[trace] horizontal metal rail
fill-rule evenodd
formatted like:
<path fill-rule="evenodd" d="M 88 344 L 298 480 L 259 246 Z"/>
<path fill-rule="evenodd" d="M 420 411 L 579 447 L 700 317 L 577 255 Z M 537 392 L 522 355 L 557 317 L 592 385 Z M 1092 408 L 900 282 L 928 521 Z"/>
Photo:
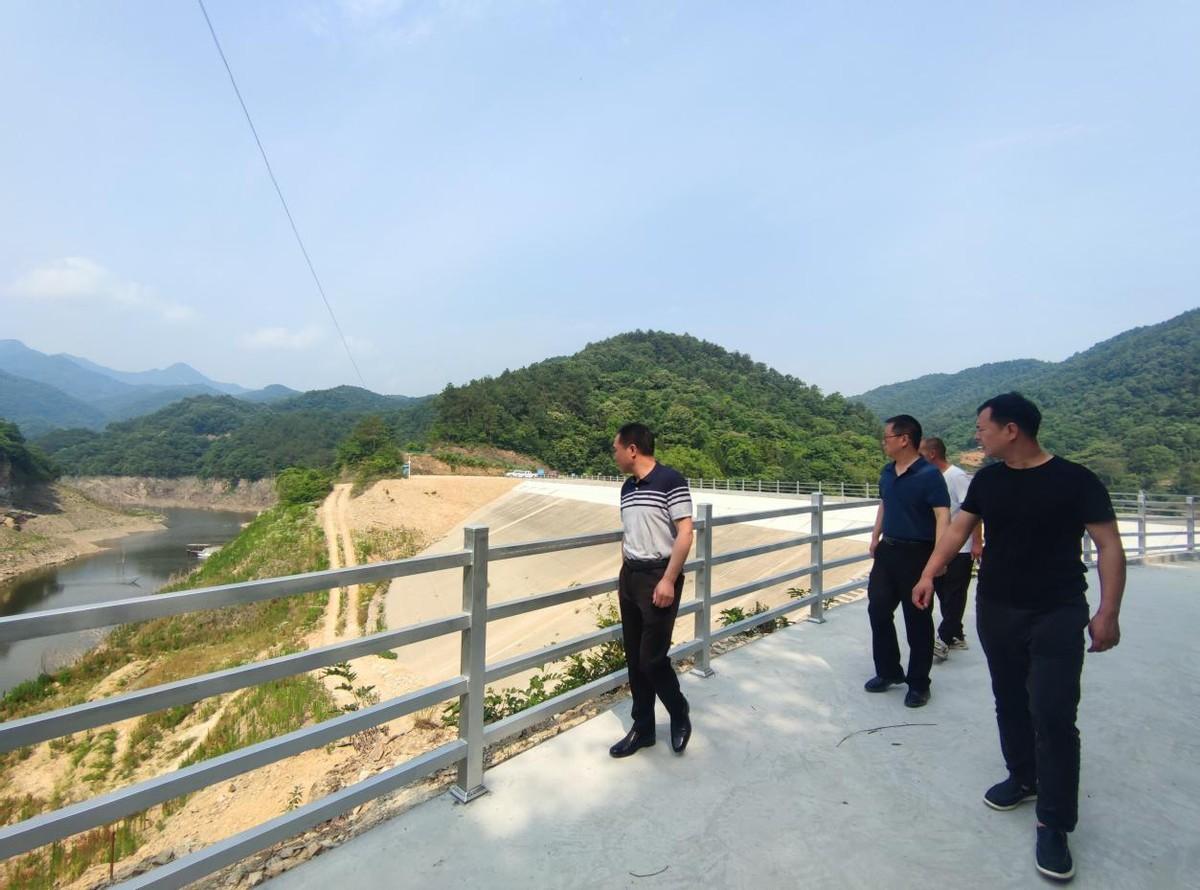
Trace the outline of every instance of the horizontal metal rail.
<path fill-rule="evenodd" d="M 470 563 L 470 554 L 463 551 L 339 569 L 335 569 L 163 594 L 155 594 L 85 606 L 69 607 L 0 618 L 0 643 L 34 638 L 66 632 L 98 628 L 235 605 L 241 605 L 287 596 L 339 587 L 462 567 Z"/>
<path fill-rule="evenodd" d="M 810 575 L 817 569 L 810 565 L 740 585 L 712 595 L 710 604 L 715 605 L 764 589 L 776 586 L 791 580 Z"/>
<path fill-rule="evenodd" d="M 716 566 L 753 557 L 809 544 L 817 540 L 817 535 L 806 535 L 799 537 L 715 555 L 711 559 L 711 565 Z"/>
<path fill-rule="evenodd" d="M 871 534 L 873 531 L 873 525 L 867 525 L 832 531 L 823 531 L 822 540 L 828 540 L 841 538 L 864 534 Z"/>
<path fill-rule="evenodd" d="M 629 680 L 626 668 L 598 679 L 576 689 L 489 725 L 485 728 L 485 738 L 488 744 L 494 744 L 519 733 L 542 722 L 558 713 L 568 710 L 594 697 L 616 688 Z M 671 649 L 669 656 L 673 661 L 678 661 L 697 653 L 701 645 L 700 641 L 689 641 Z"/>
<path fill-rule="evenodd" d="M 489 605 L 487 612 L 489 622 L 514 617 L 545 608 L 572 602 L 616 590 L 619 580 L 614 577 L 524 598 Z"/>
<path fill-rule="evenodd" d="M 390 793 L 452 765 L 465 757 L 467 746 L 463 740 L 454 740 L 426 753 L 417 756 L 396 767 L 364 780 L 290 812 L 125 882 L 120 886 L 134 890 L 175 890 L 186 886 L 203 877 L 352 809 Z"/>
<path fill-rule="evenodd" d="M 877 498 L 871 498 L 867 499 L 862 499 L 846 502 L 825 502 L 822 509 L 826 512 L 865 508 L 879 505 L 881 501 Z"/>
<path fill-rule="evenodd" d="M 621 625 L 614 625 L 581 635 L 551 646 L 486 666 L 485 683 L 493 683 L 517 673 L 560 660 L 576 653 L 610 641 L 623 638 Z"/>
<path fill-rule="evenodd" d="M 790 507 L 717 517 L 712 520 L 713 528 L 726 525 L 746 523 L 771 519 L 810 514 L 816 512 L 817 508 L 813 506 L 802 506 L 798 507 Z"/>
<path fill-rule="evenodd" d="M 28 745 L 225 693 L 328 666 L 466 629 L 470 623 L 468 614 L 461 614 L 349 641 L 216 672 L 21 719 L 0 723 L 0 753 Z"/>
<path fill-rule="evenodd" d="M 488 554 L 489 561 L 503 560 L 528 556 L 561 552 L 576 549 L 620 542 L 623 538 L 623 532 L 618 530 L 608 532 L 587 534 L 563 538 L 518 543 L 491 547 Z"/>
<path fill-rule="evenodd" d="M 75 804 L 0 829 L 0 859 L 4 859 L 135 814 L 153 806 L 196 791 L 216 783 L 404 716 L 462 694 L 467 689 L 467 678 L 460 676 L 367 708 L 356 711 L 151 779 Z"/>

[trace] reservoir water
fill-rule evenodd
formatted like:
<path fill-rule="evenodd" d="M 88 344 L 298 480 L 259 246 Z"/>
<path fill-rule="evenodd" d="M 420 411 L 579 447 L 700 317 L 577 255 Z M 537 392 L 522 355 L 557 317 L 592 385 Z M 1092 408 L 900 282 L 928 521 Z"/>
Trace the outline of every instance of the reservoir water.
<path fill-rule="evenodd" d="M 185 549 L 188 544 L 222 544 L 232 539 L 253 514 L 191 509 L 164 509 L 167 529 L 135 534 L 113 542 L 104 551 L 63 564 L 27 573 L 0 586 L 0 617 L 152 594 L 172 577 L 196 567 L 198 560 Z M 0 642 L 0 694 L 21 682 L 61 667 L 100 641 L 107 629 L 95 629 L 9 643 Z"/>

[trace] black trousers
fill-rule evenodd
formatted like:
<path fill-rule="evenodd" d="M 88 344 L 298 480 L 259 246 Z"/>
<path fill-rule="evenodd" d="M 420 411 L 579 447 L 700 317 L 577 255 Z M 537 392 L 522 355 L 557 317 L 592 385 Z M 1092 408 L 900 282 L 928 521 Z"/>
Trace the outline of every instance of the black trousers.
<path fill-rule="evenodd" d="M 910 689 L 920 692 L 929 690 L 932 661 L 933 633 L 932 609 L 918 609 L 912 602 L 912 592 L 932 552 L 933 544 L 890 544 L 881 540 L 877 547 L 868 582 L 868 610 L 872 632 L 872 646 L 876 675 L 889 680 L 906 679 Z M 902 607 L 909 650 L 908 674 L 902 669 L 894 616 L 898 604 Z"/>
<path fill-rule="evenodd" d="M 977 628 L 991 674 L 1002 754 L 1010 774 L 1025 785 L 1038 785 L 1037 818 L 1043 824 L 1062 831 L 1072 831 L 1076 825 L 1080 761 L 1080 743 L 1076 720 L 1084 655 L 1084 631 L 1090 617 L 1087 601 L 1082 595 L 1064 604 L 1042 609 L 1020 608 L 985 598 L 976 600 Z"/>
<path fill-rule="evenodd" d="M 654 588 L 662 578 L 665 567 L 639 567 L 626 563 L 621 569 L 618 588 L 618 599 L 633 702 L 631 714 L 634 728 L 652 735 L 655 725 L 655 695 L 659 698 L 672 718 L 686 717 L 690 708 L 680 689 L 679 680 L 669 658 L 674 623 L 678 612 L 683 584 L 683 575 L 676 579 L 674 600 L 669 607 L 656 607 L 652 601 Z"/>
<path fill-rule="evenodd" d="M 955 639 L 965 639 L 963 622 L 973 561 L 970 553 L 959 553 L 951 560 L 944 575 L 935 579 L 935 591 L 939 602 L 942 619 L 938 628 L 937 635 L 943 642 L 948 644 Z"/>

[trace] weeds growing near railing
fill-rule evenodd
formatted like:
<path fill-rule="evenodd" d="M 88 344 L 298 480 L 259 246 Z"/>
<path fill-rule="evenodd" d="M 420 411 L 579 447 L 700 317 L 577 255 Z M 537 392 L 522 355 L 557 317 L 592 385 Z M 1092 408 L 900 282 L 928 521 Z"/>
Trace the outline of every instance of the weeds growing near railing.
<path fill-rule="evenodd" d="M 485 693 L 484 706 L 484 722 L 493 722 L 508 717 L 626 667 L 625 650 L 622 641 L 612 639 L 584 652 L 571 655 L 562 664 L 558 671 L 548 672 L 544 667 L 530 679 L 525 689 L 511 688 L 498 691 L 489 688 Z M 619 612 L 610 597 L 603 605 L 596 605 L 596 626 L 601 629 L 620 624 Z M 456 699 L 443 709 L 443 725 L 457 727 L 459 715 L 459 703 Z"/>

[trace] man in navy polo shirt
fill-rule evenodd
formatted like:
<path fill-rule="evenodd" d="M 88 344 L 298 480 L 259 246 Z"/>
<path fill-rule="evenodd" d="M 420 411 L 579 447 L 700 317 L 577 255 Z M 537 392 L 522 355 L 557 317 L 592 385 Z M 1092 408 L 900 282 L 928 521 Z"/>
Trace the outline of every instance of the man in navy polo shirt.
<path fill-rule="evenodd" d="M 875 560 L 868 580 L 868 609 L 871 627 L 875 676 L 865 683 L 866 692 L 878 693 L 905 682 L 909 685 L 904 705 L 915 709 L 928 703 L 934 639 L 932 610 L 915 606 L 911 593 L 949 520 L 950 496 L 941 472 L 919 455 L 922 426 L 910 415 L 897 415 L 886 420 L 882 448 L 891 461 L 883 468 L 879 483 L 881 498 L 871 538 L 870 551 Z M 902 607 L 909 650 L 908 675 L 902 670 L 894 617 L 897 604 Z"/>
<path fill-rule="evenodd" d="M 683 566 L 693 542 L 692 500 L 686 479 L 677 471 L 654 460 L 654 434 L 641 423 L 623 425 L 612 442 L 614 459 L 620 471 L 629 475 L 621 490 L 621 514 L 623 529 L 623 563 L 619 579 L 618 596 L 632 697 L 632 730 L 609 749 L 612 757 L 626 757 L 655 743 L 655 697 L 662 701 L 670 716 L 672 750 L 682 754 L 691 736 L 689 708 L 670 660 L 669 651 L 683 585 Z"/>

